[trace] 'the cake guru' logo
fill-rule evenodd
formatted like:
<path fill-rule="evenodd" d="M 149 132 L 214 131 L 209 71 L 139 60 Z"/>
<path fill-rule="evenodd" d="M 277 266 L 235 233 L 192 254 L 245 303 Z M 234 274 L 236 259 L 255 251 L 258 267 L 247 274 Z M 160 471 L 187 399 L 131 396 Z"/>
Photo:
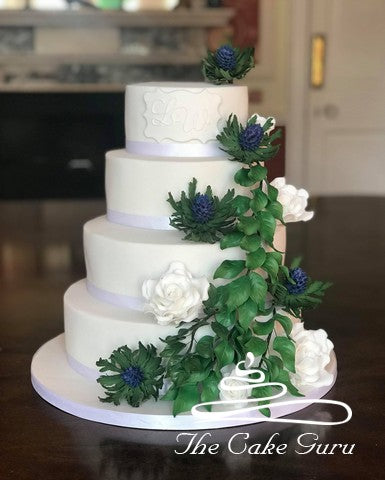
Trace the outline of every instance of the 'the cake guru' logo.
<path fill-rule="evenodd" d="M 259 421 L 289 424 L 329 426 L 347 423 L 352 417 L 352 411 L 348 404 L 343 402 L 306 396 L 298 399 L 284 399 L 280 401 L 270 401 L 286 396 L 287 388 L 285 384 L 278 382 L 265 382 L 265 375 L 262 370 L 250 368 L 255 362 L 255 356 L 249 352 L 245 360 L 237 364 L 233 376 L 224 377 L 221 381 L 219 387 L 222 392 L 232 393 L 241 392 L 245 393 L 243 398 L 222 400 L 197 404 L 190 410 L 193 416 L 203 420 L 217 420 L 232 419 L 237 422 L 252 423 L 253 416 L 265 410 L 268 402 L 269 415 Z M 247 454 L 252 455 L 261 455 L 284 454 L 288 452 L 288 444 L 280 441 L 280 434 L 277 432 L 271 435 L 268 441 L 264 443 L 250 443 L 250 433 L 238 432 L 231 436 L 226 444 L 228 452 L 235 455 Z M 313 454 L 338 454 L 349 455 L 353 454 L 355 444 L 323 444 L 319 435 L 313 432 L 304 432 L 298 435 L 294 443 L 294 452 L 299 455 Z M 179 448 L 174 450 L 175 454 L 206 454 L 216 455 L 220 450 L 220 443 L 210 443 L 211 433 L 196 433 L 182 432 L 175 437 L 178 443 L 185 443 Z M 332 420 L 328 417 L 324 420 L 288 418 L 281 418 L 311 404 L 331 405 L 341 407 L 345 413 L 345 417 L 340 420 Z M 255 388 L 269 391 L 272 386 L 278 393 L 250 398 L 252 392 Z M 318 396 L 320 392 L 313 391 L 314 397 Z"/>
<path fill-rule="evenodd" d="M 189 91 L 167 92 L 160 89 L 153 92 L 146 93 L 144 97 L 146 108 L 144 115 L 147 121 L 147 125 L 145 132 L 147 137 L 160 141 L 167 139 L 174 140 L 180 142 L 196 139 L 204 143 L 212 139 L 213 132 L 208 129 L 209 124 L 216 125 L 220 119 L 220 115 L 218 111 L 221 99 L 219 95 L 206 92 L 198 92 L 199 96 L 199 102 L 197 102 L 197 94 Z"/>
<path fill-rule="evenodd" d="M 246 391 L 246 398 L 201 403 L 194 406 L 191 410 L 192 415 L 203 420 L 216 420 L 230 419 L 252 423 L 253 415 L 266 409 L 266 402 L 270 401 L 268 406 L 272 416 L 266 416 L 262 421 L 269 422 L 291 424 L 323 426 L 327 428 L 331 426 L 347 423 L 352 418 L 352 410 L 346 403 L 333 400 L 306 397 L 298 399 L 290 399 L 277 402 L 270 402 L 286 395 L 287 391 L 286 385 L 278 382 L 265 382 L 265 375 L 261 370 L 250 368 L 256 362 L 253 354 L 249 352 L 245 360 L 237 363 L 234 376 L 224 377 L 220 383 L 220 388 L 223 392 Z M 237 432 L 230 437 L 226 443 L 227 450 L 230 454 L 239 455 L 271 455 L 275 454 L 282 455 L 289 452 L 289 444 L 282 441 L 278 432 L 273 433 L 267 442 L 253 443 L 250 439 L 250 434 L 246 432 Z M 290 442 L 290 447 L 299 455 L 315 454 L 320 455 L 332 455 L 337 454 L 350 455 L 354 453 L 355 444 L 327 443 L 322 443 L 322 435 L 312 432 L 304 432 L 299 433 L 294 442 Z M 182 445 L 174 450 L 174 454 L 206 454 L 215 455 L 220 452 L 220 443 L 209 442 L 213 435 L 209 432 L 199 433 L 182 432 L 177 435 L 176 441 Z M 281 417 L 310 404 L 331 405 L 341 407 L 346 414 L 343 419 L 334 421 L 329 418 L 322 420 L 287 418 Z M 254 388 L 266 389 L 266 387 L 272 387 L 279 389 L 278 393 L 263 397 L 249 398 Z M 206 407 L 211 407 L 208 411 Z"/>
<path fill-rule="evenodd" d="M 327 443 L 321 443 L 319 434 L 312 432 L 305 432 L 300 434 L 296 437 L 295 442 L 286 443 L 282 441 L 279 432 L 274 432 L 266 442 L 253 442 L 250 438 L 250 434 L 246 432 L 237 432 L 231 436 L 225 444 L 228 453 L 235 455 L 283 455 L 288 453 L 292 448 L 295 454 L 302 455 L 314 454 L 319 455 L 334 455 L 338 454 L 347 455 L 354 455 L 355 444 Z M 186 454 L 197 455 L 209 454 L 210 455 L 216 455 L 221 452 L 221 443 L 211 442 L 212 436 L 211 432 L 199 433 L 182 432 L 177 435 L 176 439 L 177 443 L 184 444 L 174 450 L 174 453 L 178 455 Z"/>

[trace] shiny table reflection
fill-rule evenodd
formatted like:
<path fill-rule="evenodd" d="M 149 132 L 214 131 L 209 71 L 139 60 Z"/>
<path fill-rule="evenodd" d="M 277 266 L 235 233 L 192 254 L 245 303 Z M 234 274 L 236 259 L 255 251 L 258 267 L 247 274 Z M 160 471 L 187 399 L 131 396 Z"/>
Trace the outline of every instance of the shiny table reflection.
<path fill-rule="evenodd" d="M 315 220 L 305 224 L 292 224 L 288 230 L 288 260 L 298 254 L 304 254 L 304 268 L 315 278 L 332 280 L 334 284 L 321 308 L 305 314 L 307 328 L 326 328 L 335 346 L 339 370 L 337 382 L 327 397 L 349 403 L 353 410 L 353 418 L 348 424 L 330 427 L 272 424 L 265 423 L 252 426 L 198 433 L 196 440 L 203 435 L 207 445 L 219 443 L 217 454 L 178 454 L 186 449 L 192 436 L 181 436 L 177 439 L 178 432 L 143 431 L 97 424 L 65 414 L 43 401 L 31 388 L 29 373 L 30 358 L 39 346 L 62 331 L 62 295 L 71 283 L 84 276 L 84 263 L 82 245 L 82 225 L 86 220 L 103 213 L 106 207 L 102 201 L 37 201 L 0 203 L 0 355 L 0 426 L 0 479 L 42 479 L 48 480 L 121 479 L 239 478 L 246 479 L 327 479 L 382 478 L 381 460 L 385 457 L 382 450 L 384 361 L 383 334 L 384 308 L 383 278 L 384 266 L 385 200 L 377 198 L 320 198 L 314 200 Z M 300 454 L 297 439 L 307 433 L 306 442 L 321 444 L 320 451 L 333 443 L 355 445 L 352 455 L 317 453 Z M 266 444 L 275 433 L 274 442 L 287 444 L 286 454 L 257 454 L 240 453 L 245 448 L 257 443 Z M 338 414 L 329 407 L 313 406 L 295 415 L 302 418 L 332 419 Z"/>

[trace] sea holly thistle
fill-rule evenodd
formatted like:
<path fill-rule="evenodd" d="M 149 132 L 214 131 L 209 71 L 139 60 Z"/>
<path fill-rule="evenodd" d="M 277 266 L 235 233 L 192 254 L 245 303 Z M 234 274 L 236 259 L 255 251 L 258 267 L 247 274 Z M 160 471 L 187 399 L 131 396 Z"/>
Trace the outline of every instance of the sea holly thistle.
<path fill-rule="evenodd" d="M 299 266 L 301 261 L 300 257 L 293 260 L 290 269 L 283 265 L 279 267 L 278 282 L 272 287 L 271 292 L 277 302 L 298 318 L 301 314 L 302 310 L 311 309 L 315 309 L 321 302 L 326 290 L 333 284 L 329 282 L 313 281 Z"/>
<path fill-rule="evenodd" d="M 175 200 L 170 192 L 168 201 L 175 211 L 170 218 L 170 225 L 186 234 L 184 238 L 186 240 L 214 243 L 218 241 L 226 234 L 232 231 L 235 218 L 235 209 L 233 205 L 234 190 L 229 190 L 222 199 L 214 196 L 210 186 L 207 187 L 205 193 L 203 194 L 197 192 L 197 180 L 194 178 L 189 184 L 188 193 L 182 192 L 179 200 Z"/>
<path fill-rule="evenodd" d="M 157 399 L 159 395 L 159 391 L 163 384 L 163 379 L 164 369 L 161 364 L 161 358 L 157 356 L 156 348 L 152 345 L 145 346 L 139 342 L 139 348 L 133 351 L 125 345 L 113 351 L 109 359 L 104 359 L 100 358 L 96 363 L 102 374 L 96 381 L 106 390 L 106 398 L 99 398 L 102 402 L 113 403 L 118 406 L 123 400 L 133 407 L 138 407 L 142 402 L 152 397 Z M 104 374 L 106 372 L 113 372 L 110 375 Z"/>
<path fill-rule="evenodd" d="M 232 47 L 231 45 L 223 45 L 214 52 L 207 51 L 207 57 L 202 60 L 202 72 L 206 80 L 217 85 L 222 84 L 232 84 L 235 79 L 241 79 L 255 66 L 254 55 L 254 48 L 249 47 L 245 48 Z"/>
<path fill-rule="evenodd" d="M 281 131 L 277 129 L 274 133 L 270 133 L 273 125 L 273 118 L 269 117 L 263 125 L 258 124 L 258 115 L 251 116 L 244 127 L 240 124 L 236 115 L 230 115 L 223 130 L 216 138 L 222 145 L 221 149 L 227 153 L 231 157 L 230 159 L 250 165 L 259 162 L 263 162 L 275 156 L 279 149 L 279 145 L 273 145 L 273 142 L 277 140 L 281 135 Z"/>

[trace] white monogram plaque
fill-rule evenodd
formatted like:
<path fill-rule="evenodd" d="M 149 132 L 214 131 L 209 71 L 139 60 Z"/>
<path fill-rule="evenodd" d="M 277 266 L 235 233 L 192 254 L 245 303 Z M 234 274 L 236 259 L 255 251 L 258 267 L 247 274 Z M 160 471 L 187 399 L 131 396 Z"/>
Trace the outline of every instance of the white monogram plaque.
<path fill-rule="evenodd" d="M 146 137 L 151 138 L 159 142 L 166 139 L 172 140 L 178 142 L 197 140 L 203 143 L 215 139 L 218 123 L 221 119 L 219 111 L 219 106 L 221 102 L 221 98 L 218 94 L 210 93 L 207 89 L 196 92 L 192 92 L 187 90 L 169 91 L 165 91 L 161 89 L 157 89 L 153 91 L 146 93 L 144 97 L 146 108 L 144 115 L 146 119 L 147 123 L 145 130 Z"/>

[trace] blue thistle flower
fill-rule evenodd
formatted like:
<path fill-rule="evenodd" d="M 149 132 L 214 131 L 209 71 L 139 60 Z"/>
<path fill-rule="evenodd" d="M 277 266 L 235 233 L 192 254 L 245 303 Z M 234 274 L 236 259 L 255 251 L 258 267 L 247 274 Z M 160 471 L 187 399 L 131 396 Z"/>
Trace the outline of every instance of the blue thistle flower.
<path fill-rule="evenodd" d="M 219 67 L 226 71 L 232 71 L 236 66 L 236 58 L 235 51 L 230 45 L 225 45 L 218 48 L 215 53 L 215 59 Z"/>
<path fill-rule="evenodd" d="M 295 284 L 291 284 L 290 282 L 286 282 L 285 286 L 289 293 L 290 294 L 295 295 L 302 294 L 306 290 L 308 278 L 307 274 L 299 267 L 293 269 L 289 271 L 290 276 L 295 282 Z"/>
<path fill-rule="evenodd" d="M 214 207 L 213 200 L 209 198 L 209 196 L 205 194 L 197 194 L 192 202 L 191 209 L 194 218 L 196 222 L 201 223 L 206 223 L 213 218 L 214 214 Z"/>
<path fill-rule="evenodd" d="M 244 150 L 252 150 L 257 149 L 262 139 L 264 134 L 263 129 L 260 125 L 254 124 L 246 127 L 240 135 L 239 140 L 240 147 Z"/>
<path fill-rule="evenodd" d="M 137 366 L 130 366 L 121 373 L 121 376 L 123 380 L 129 387 L 134 388 L 138 387 L 142 382 L 144 378 L 144 374 L 141 368 Z"/>

